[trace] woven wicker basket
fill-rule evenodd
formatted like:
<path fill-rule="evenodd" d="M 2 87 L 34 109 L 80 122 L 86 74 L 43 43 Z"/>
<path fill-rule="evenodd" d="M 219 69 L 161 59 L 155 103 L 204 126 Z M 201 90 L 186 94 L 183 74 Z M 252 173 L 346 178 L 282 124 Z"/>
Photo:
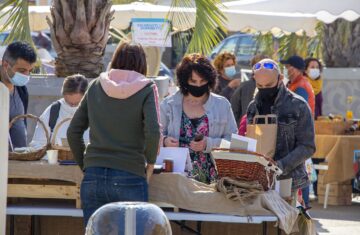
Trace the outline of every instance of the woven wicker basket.
<path fill-rule="evenodd" d="M 58 133 L 59 128 L 66 122 L 70 121 L 72 119 L 70 118 L 65 118 L 55 126 L 53 134 L 51 140 L 51 149 L 56 150 L 58 150 L 58 159 L 59 161 L 66 160 L 73 160 L 73 155 L 71 151 L 70 147 L 65 146 L 67 147 L 61 146 L 56 144 L 55 140 Z"/>
<path fill-rule="evenodd" d="M 39 160 L 45 155 L 47 149 L 48 149 L 50 143 L 49 134 L 43 122 L 37 116 L 30 114 L 26 114 L 24 115 L 19 115 L 15 117 L 10 121 L 9 128 L 10 129 L 15 122 L 20 119 L 25 118 L 29 118 L 34 119 L 38 122 L 39 122 L 45 133 L 47 141 L 47 144 L 42 148 L 36 151 L 32 152 L 25 153 L 13 152 L 9 152 L 9 160 L 34 161 Z"/>
<path fill-rule="evenodd" d="M 268 158 L 261 154 L 244 150 L 232 149 L 217 148 L 212 150 L 212 156 L 214 157 L 216 166 L 218 173 L 219 178 L 224 177 L 229 177 L 236 180 L 251 181 L 258 181 L 263 187 L 265 191 L 269 190 L 275 182 L 275 178 L 282 173 L 281 169 L 277 167 L 276 163 L 270 158 Z"/>

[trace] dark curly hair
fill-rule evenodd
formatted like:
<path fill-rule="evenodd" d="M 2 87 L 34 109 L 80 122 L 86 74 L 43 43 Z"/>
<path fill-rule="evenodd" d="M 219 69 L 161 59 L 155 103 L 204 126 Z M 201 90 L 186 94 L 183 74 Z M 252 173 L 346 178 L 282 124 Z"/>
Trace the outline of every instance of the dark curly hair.
<path fill-rule="evenodd" d="M 181 92 L 184 96 L 188 94 L 188 82 L 192 75 L 193 70 L 201 77 L 207 81 L 208 81 L 209 90 L 213 90 L 215 86 L 217 73 L 215 69 L 212 65 L 210 61 L 204 56 L 198 53 L 194 53 L 190 54 L 184 56 L 182 60 L 178 65 L 176 69 L 177 82 Z"/>
<path fill-rule="evenodd" d="M 37 59 L 37 56 L 35 51 L 28 42 L 17 41 L 8 45 L 4 53 L 3 58 L 2 60 L 8 62 L 12 65 L 14 65 L 18 59 L 22 59 L 31 64 L 35 63 Z"/>
<path fill-rule="evenodd" d="M 320 72 L 324 71 L 323 70 L 323 66 L 319 59 L 311 57 L 310 58 L 306 58 L 304 61 L 305 63 L 305 72 L 309 66 L 310 62 L 315 61 L 318 63 Z"/>

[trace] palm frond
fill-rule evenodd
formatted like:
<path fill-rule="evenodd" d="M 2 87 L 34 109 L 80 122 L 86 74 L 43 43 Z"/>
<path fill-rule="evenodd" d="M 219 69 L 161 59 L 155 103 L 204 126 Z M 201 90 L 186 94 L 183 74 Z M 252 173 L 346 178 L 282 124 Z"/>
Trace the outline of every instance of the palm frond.
<path fill-rule="evenodd" d="M 280 58 L 282 59 L 286 59 L 291 56 L 295 54 L 296 54 L 296 34 L 294 33 L 289 34 L 291 35 L 283 35 L 280 39 L 280 45 L 279 50 Z"/>
<path fill-rule="evenodd" d="M 269 32 L 265 34 L 261 33 L 259 33 L 255 38 L 257 46 L 257 52 L 262 54 L 267 55 L 274 59 L 277 59 L 275 53 L 274 47 L 274 43 L 273 36 L 271 32 Z"/>
<path fill-rule="evenodd" d="M 316 31 L 316 35 L 314 37 L 310 38 L 308 45 L 308 54 L 311 56 L 322 60 L 323 41 L 324 33 L 324 23 L 323 23 L 319 21 L 316 26 L 315 31 Z"/>
<path fill-rule="evenodd" d="M 117 29 L 113 27 L 110 27 L 109 34 L 113 37 L 120 42 L 130 42 L 131 40 L 131 38 L 126 33 L 121 30 Z"/>
<path fill-rule="evenodd" d="M 8 44 L 14 41 L 25 41 L 29 43 L 34 47 L 34 44 L 32 40 L 29 22 L 28 4 L 28 0 L 6 0 L 0 4 L 0 9 L 3 13 L 0 16 L 0 18 L 7 18 L 6 22 L 1 26 L 0 31 L 2 32 L 6 31 L 10 29 L 9 35 L 3 43 L 4 44 Z"/>
<path fill-rule="evenodd" d="M 301 56 L 302 58 L 306 58 L 308 55 L 308 37 L 304 31 L 302 36 L 298 36 L 297 51 L 297 55 Z"/>
<path fill-rule="evenodd" d="M 179 8 L 191 8 L 196 7 L 195 22 L 195 26 L 193 30 L 193 34 L 190 42 L 187 49 L 187 53 L 195 52 L 199 52 L 204 54 L 208 54 L 214 46 L 220 42 L 223 38 L 223 32 L 226 32 L 224 25 L 226 21 L 226 18 L 221 9 L 223 6 L 220 0 L 173 0 L 168 18 L 172 21 L 174 26 L 179 25 L 186 25 L 190 26 L 193 19 L 193 12 L 188 12 L 180 11 Z"/>
<path fill-rule="evenodd" d="M 351 28 L 351 24 L 350 22 L 345 20 L 340 20 L 337 26 L 338 32 L 340 36 L 342 44 L 346 47 L 348 46 L 349 42 L 349 38 L 350 38 L 352 33 Z"/>

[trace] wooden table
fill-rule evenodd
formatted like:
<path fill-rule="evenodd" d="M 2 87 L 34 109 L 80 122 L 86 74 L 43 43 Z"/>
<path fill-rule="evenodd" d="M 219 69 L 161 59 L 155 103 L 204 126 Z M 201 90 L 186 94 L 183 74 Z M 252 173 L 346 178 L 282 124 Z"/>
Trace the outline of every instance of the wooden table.
<path fill-rule="evenodd" d="M 64 166 L 58 165 L 51 165 L 46 162 L 48 161 L 19 161 L 9 160 L 8 176 L 9 180 L 8 189 L 8 198 L 40 198 L 63 199 L 71 199 L 76 200 L 76 208 L 81 208 L 80 195 L 80 187 L 83 176 L 83 173 L 77 165 Z"/>
<path fill-rule="evenodd" d="M 220 214 L 210 214 L 191 212 L 178 212 L 164 211 L 165 214 L 170 221 L 187 221 L 210 222 L 235 223 L 246 224 L 262 224 L 262 234 L 266 235 L 268 230 L 267 225 L 268 222 L 277 222 L 278 218 L 274 215 L 260 216 L 252 216 L 251 219 L 246 216 L 239 216 Z M 33 221 L 38 216 L 64 216 L 79 217 L 83 217 L 83 212 L 81 209 L 77 209 L 63 205 L 44 205 L 38 204 L 40 205 L 11 205 L 7 207 L 6 214 L 11 216 L 22 215 L 30 215 Z M 200 226 L 195 230 L 185 225 L 181 225 L 186 229 L 197 234 L 201 234 L 201 223 Z M 14 235 L 14 224 L 13 221 L 10 225 L 10 235 Z M 278 227 L 277 234 L 280 235 L 281 231 Z"/>
<path fill-rule="evenodd" d="M 280 203 L 282 210 L 278 212 L 282 219 L 279 219 L 280 226 L 287 226 L 288 230 L 290 225 L 286 223 L 286 218 L 297 218 L 298 211 L 290 206 L 281 199 L 279 195 L 272 195 L 276 192 L 265 193 L 254 202 L 246 206 L 227 199 L 224 195 L 216 191 L 212 186 L 191 180 L 184 176 L 176 174 L 160 174 L 152 177 L 149 187 L 149 201 L 165 202 L 186 210 L 191 212 L 181 213 L 177 212 L 167 213 L 170 220 L 174 219 L 189 220 L 212 221 L 217 221 L 226 222 L 227 220 L 238 223 L 262 223 L 266 225 L 266 221 L 273 221 L 276 217 L 271 210 L 275 208 L 274 206 Z M 15 182 L 8 185 L 8 197 L 41 198 L 76 199 L 76 207 L 80 209 L 80 186 L 83 174 L 78 166 L 72 166 L 50 165 L 44 161 L 35 161 L 31 162 L 17 161 L 9 161 L 9 180 L 19 179 L 42 179 L 47 181 L 41 184 Z M 38 208 L 39 213 L 53 213 L 52 210 L 57 213 L 64 213 L 61 208 L 57 211 L 56 206 L 51 208 L 45 209 Z M 23 208 L 16 209 L 15 207 L 8 208 L 8 214 L 14 214 L 21 213 Z M 49 184 L 47 180 L 54 180 L 66 183 L 53 184 Z M 28 208 L 26 213 L 35 213 L 35 209 Z M 75 214 L 80 212 L 71 210 Z M 69 181 L 72 185 L 68 185 Z"/>
<path fill-rule="evenodd" d="M 324 180 L 324 184 L 331 183 L 342 182 L 353 179 L 355 175 L 353 169 L 353 162 L 354 150 L 360 150 L 360 135 L 316 135 L 315 138 L 316 146 L 317 150 L 313 157 L 316 158 L 325 159 L 328 163 L 329 170 L 325 172 Z"/>

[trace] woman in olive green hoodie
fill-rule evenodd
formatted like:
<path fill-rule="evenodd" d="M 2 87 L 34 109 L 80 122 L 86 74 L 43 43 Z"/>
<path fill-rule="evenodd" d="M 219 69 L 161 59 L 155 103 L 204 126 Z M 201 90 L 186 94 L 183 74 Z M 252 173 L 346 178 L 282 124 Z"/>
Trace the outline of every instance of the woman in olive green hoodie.
<path fill-rule="evenodd" d="M 141 46 L 137 44 L 122 43 L 116 50 L 112 59 L 110 69 L 92 82 L 72 120 L 67 133 L 68 141 L 75 158 L 80 167 L 84 170 L 84 178 L 81 185 L 81 197 L 85 226 L 92 214 L 101 206 L 111 202 L 124 201 L 148 201 L 147 182 L 152 174 L 154 165 L 159 148 L 160 133 L 158 95 L 156 85 L 145 77 L 147 68 L 145 54 Z M 89 128 L 90 132 L 90 143 L 85 147 L 83 137 L 84 131 Z M 145 175 L 145 163 L 147 164 Z"/>

